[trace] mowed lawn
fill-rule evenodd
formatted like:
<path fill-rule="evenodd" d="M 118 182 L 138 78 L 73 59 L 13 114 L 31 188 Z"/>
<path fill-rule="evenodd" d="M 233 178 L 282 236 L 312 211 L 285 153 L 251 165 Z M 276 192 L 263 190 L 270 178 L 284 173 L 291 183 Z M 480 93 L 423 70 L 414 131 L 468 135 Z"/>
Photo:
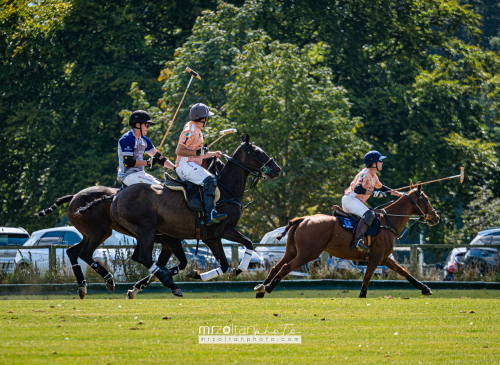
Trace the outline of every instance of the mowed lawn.
<path fill-rule="evenodd" d="M 184 299 L 171 299 L 171 295 L 140 293 L 135 300 L 125 300 L 122 295 L 90 295 L 84 300 L 74 299 L 70 296 L 55 296 L 44 299 L 24 300 L 0 297 L 0 320 L 0 363 L 5 364 L 181 364 L 258 364 L 377 363 L 387 362 L 402 363 L 500 363 L 500 293 L 492 291 L 441 291 L 430 297 L 420 297 L 418 291 L 371 291 L 368 299 L 356 299 L 357 292 L 324 291 L 320 292 L 282 291 L 262 300 L 251 299 L 252 293 L 187 293 Z M 302 344 L 292 345 L 230 344 L 207 345 L 198 343 L 199 326 L 236 326 L 241 330 L 251 325 L 259 331 L 281 329 L 286 326 L 302 336 Z"/>

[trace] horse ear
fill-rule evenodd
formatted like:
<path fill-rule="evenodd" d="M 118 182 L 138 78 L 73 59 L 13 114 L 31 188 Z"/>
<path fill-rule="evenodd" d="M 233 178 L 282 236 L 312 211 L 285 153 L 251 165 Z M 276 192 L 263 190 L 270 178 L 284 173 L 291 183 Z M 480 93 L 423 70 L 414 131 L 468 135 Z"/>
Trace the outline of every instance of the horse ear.
<path fill-rule="evenodd" d="M 249 134 L 246 134 L 245 139 L 245 144 L 248 145 L 249 145 L 249 141 L 250 139 Z"/>
<path fill-rule="evenodd" d="M 241 138 L 243 143 L 245 142 L 245 138 L 242 134 Z"/>
<path fill-rule="evenodd" d="M 417 189 L 420 193 L 422 190 L 422 185 L 420 184 L 420 180 L 417 186 Z"/>

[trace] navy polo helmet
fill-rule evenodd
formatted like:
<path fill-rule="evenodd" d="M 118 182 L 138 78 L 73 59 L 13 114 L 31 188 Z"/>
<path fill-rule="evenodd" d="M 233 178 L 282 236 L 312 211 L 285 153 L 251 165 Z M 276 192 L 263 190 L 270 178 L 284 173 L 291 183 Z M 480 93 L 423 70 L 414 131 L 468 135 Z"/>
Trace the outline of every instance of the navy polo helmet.
<path fill-rule="evenodd" d="M 374 163 L 381 161 L 387 157 L 388 156 L 382 156 L 381 153 L 375 150 L 373 151 L 369 151 L 364 157 L 363 161 L 366 166 L 370 166 Z"/>

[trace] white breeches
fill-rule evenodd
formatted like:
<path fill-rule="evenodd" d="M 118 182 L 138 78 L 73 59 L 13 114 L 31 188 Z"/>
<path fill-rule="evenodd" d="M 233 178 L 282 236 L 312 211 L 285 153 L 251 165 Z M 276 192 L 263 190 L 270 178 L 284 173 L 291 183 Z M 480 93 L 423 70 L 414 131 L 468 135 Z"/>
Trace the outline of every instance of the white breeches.
<path fill-rule="evenodd" d="M 342 207 L 345 212 L 350 213 L 356 215 L 360 217 L 363 217 L 364 213 L 370 209 L 358 199 L 354 197 L 346 196 L 345 195 L 342 199 Z"/>
<path fill-rule="evenodd" d="M 127 186 L 128 186 L 139 183 L 152 184 L 161 184 L 161 181 L 143 171 L 139 171 L 126 176 L 122 182 Z"/>
<path fill-rule="evenodd" d="M 203 185 L 203 181 L 208 177 L 214 177 L 209 172 L 195 162 L 189 162 L 185 163 L 180 163 L 178 167 L 176 167 L 176 172 L 181 180 L 188 181 L 198 185 Z"/>

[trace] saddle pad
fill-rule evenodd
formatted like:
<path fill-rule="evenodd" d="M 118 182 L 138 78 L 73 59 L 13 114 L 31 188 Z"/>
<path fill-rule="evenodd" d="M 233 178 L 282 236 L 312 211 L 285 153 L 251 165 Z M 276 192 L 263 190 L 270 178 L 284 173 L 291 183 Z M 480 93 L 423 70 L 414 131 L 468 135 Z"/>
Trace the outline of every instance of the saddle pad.
<path fill-rule="evenodd" d="M 166 187 L 171 190 L 176 191 L 182 191 L 187 202 L 187 197 L 186 192 L 183 186 L 177 185 L 169 185 L 165 184 L 165 188 Z M 217 202 L 220 198 L 220 192 L 218 187 L 217 186 L 215 193 L 215 198 L 214 203 L 218 203 Z"/>
<path fill-rule="evenodd" d="M 348 231 L 353 232 L 359 221 L 359 220 L 337 216 L 336 218 L 339 219 L 339 220 L 341 227 Z M 378 215 L 372 224 L 368 229 L 365 234 L 365 236 L 375 236 L 379 234 L 381 229 L 379 217 L 378 219 Z"/>

